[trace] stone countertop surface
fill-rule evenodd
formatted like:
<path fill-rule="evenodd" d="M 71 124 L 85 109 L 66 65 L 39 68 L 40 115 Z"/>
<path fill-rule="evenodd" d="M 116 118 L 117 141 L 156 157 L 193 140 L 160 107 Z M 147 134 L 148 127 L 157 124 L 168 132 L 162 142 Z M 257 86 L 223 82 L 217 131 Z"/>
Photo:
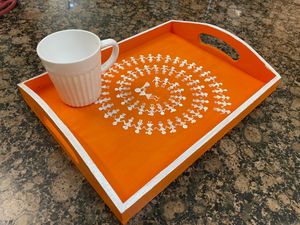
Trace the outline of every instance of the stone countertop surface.
<path fill-rule="evenodd" d="M 25 1 L 21 0 L 17 8 L 0 19 L 0 147 L 0 224 L 118 224 L 117 220 L 101 199 L 71 162 L 48 132 L 26 105 L 17 89 L 17 84 L 44 71 L 35 51 L 36 44 L 46 35 L 59 30 L 70 28 L 79 28 L 91 31 L 99 35 L 102 39 L 111 37 L 119 41 L 166 21 L 173 19 L 207 22 L 222 27 L 243 39 L 261 54 L 282 76 L 282 81 L 277 90 L 197 161 L 132 219 L 128 224 L 300 224 L 300 114 L 300 35 L 300 0 L 290 0 L 240 1 L 236 0 L 220 1 L 214 0 L 204 1 L 125 1 L 99 1 L 87 0 L 83 1 L 51 0 Z"/>

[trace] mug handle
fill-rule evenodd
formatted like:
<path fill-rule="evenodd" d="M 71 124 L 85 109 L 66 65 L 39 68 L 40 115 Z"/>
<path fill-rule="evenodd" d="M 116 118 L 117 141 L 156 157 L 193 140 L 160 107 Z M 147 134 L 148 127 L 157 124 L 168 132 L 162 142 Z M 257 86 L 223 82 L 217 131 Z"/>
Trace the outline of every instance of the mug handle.
<path fill-rule="evenodd" d="M 118 44 L 115 40 L 111 39 L 106 39 L 101 41 L 101 49 L 112 46 L 112 53 L 108 60 L 104 63 L 101 66 L 101 72 L 103 73 L 107 71 L 116 61 L 118 57 L 119 53 L 119 48 Z"/>

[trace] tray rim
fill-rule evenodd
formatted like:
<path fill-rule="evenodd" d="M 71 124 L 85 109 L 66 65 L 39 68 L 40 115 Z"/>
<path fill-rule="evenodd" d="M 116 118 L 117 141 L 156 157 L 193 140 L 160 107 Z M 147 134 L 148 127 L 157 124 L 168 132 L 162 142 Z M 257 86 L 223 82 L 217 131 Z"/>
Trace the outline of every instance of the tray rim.
<path fill-rule="evenodd" d="M 134 35 L 119 42 L 119 44 L 151 31 L 157 28 L 173 22 L 196 24 L 208 26 L 223 32 L 245 45 L 251 52 L 255 54 L 260 61 L 263 62 L 267 69 L 269 69 L 275 76 L 230 114 L 212 129 L 192 145 L 180 155 L 171 163 L 167 167 L 162 170 L 130 197 L 125 201 L 123 202 L 110 184 L 76 138 L 63 122 L 43 99 L 25 84 L 27 82 L 49 74 L 46 72 L 24 81 L 18 84 L 18 87 L 27 93 L 45 112 L 70 142 L 99 184 L 116 207 L 119 212 L 123 213 L 132 206 L 140 199 L 151 190 L 173 171 L 185 161 L 193 154 L 217 134 L 232 121 L 236 118 L 253 103 L 281 79 L 281 77 L 270 64 L 265 61 L 253 48 L 240 38 L 226 30 L 217 26 L 210 24 L 190 21 L 176 20 L 170 20 L 168 21 Z"/>

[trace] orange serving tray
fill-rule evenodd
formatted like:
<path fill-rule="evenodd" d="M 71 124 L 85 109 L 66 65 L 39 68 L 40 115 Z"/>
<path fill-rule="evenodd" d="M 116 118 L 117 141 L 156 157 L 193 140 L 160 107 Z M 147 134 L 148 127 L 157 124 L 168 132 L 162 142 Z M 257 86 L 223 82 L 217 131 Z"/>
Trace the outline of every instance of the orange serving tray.
<path fill-rule="evenodd" d="M 109 71 L 102 75 L 102 89 L 100 98 L 95 104 L 81 108 L 73 108 L 62 103 L 47 73 L 41 75 L 19 84 L 24 99 L 69 155 L 80 170 L 122 223 L 126 222 L 216 142 L 274 90 L 279 81 L 280 77 L 273 68 L 246 43 L 234 35 L 216 26 L 201 23 L 180 21 L 170 21 L 120 42 L 120 53 L 118 61 Z M 219 38 L 229 44 L 239 53 L 239 60 L 234 60 L 221 51 L 200 41 L 198 36 L 203 33 Z M 104 49 L 101 54 L 105 61 L 110 54 L 110 49 Z"/>

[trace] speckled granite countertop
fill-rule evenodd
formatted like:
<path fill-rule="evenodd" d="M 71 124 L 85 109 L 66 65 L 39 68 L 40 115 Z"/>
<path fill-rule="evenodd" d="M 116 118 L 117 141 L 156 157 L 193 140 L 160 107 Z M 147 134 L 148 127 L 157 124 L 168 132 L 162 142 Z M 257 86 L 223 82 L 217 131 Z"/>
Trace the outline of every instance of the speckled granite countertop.
<path fill-rule="evenodd" d="M 102 38 L 110 37 L 120 40 L 171 19 L 199 21 L 215 24 L 228 30 L 242 38 L 257 50 L 283 77 L 283 81 L 274 93 L 191 167 L 131 220 L 128 224 L 300 224 L 300 218 L 300 114 L 300 40 L 300 0 L 290 0 L 241 1 L 235 0 L 222 1 L 212 0 L 199 3 L 184 1 L 94 1 L 90 0 L 80 1 L 54 0 L 24 1 L 20 0 L 21 4 L 9 14 L 0 19 L 0 147 L 0 224 L 118 224 L 117 220 L 97 194 L 73 165 L 51 136 L 26 105 L 17 90 L 16 84 L 44 71 L 35 52 L 35 47 L 40 39 L 51 32 L 68 28 L 80 28 L 92 31 Z"/>

